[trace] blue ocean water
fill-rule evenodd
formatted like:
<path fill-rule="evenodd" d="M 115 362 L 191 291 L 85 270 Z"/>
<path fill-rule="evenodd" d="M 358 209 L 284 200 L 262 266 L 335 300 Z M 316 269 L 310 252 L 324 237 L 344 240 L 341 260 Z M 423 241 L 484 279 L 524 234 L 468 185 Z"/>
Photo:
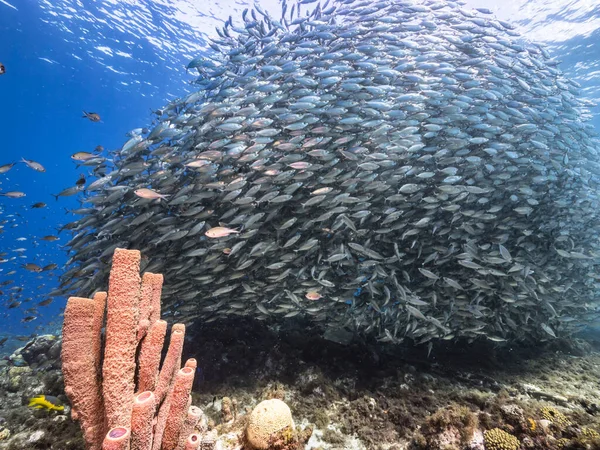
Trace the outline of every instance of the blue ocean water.
<path fill-rule="evenodd" d="M 69 210 L 80 207 L 77 197 L 62 197 L 56 200 L 52 195 L 74 185 L 81 174 L 87 175 L 90 168 L 77 166 L 70 156 L 79 151 L 91 152 L 98 145 L 104 146 L 106 158 L 126 141 L 128 130 L 151 125 L 151 112 L 174 98 L 191 92 L 193 76 L 185 71 L 186 62 L 207 50 L 207 40 L 230 15 L 238 18 L 247 4 L 242 1 L 194 2 L 190 0 L 113 2 L 0 0 L 0 61 L 7 69 L 0 77 L 0 128 L 3 132 L 0 147 L 0 165 L 27 159 L 37 161 L 45 167 L 45 173 L 37 172 L 21 163 L 0 177 L 0 192 L 21 191 L 27 195 L 22 198 L 0 197 L 0 250 L 2 262 L 0 266 L 0 305 L 1 333 L 24 335 L 57 329 L 61 322 L 60 313 L 67 299 L 58 297 L 49 305 L 39 306 L 56 287 L 68 257 L 61 246 L 71 237 L 69 232 L 57 232 L 61 226 L 75 219 Z M 505 2 L 478 0 L 468 0 L 464 7 L 487 7 L 500 18 L 514 23 L 525 38 L 544 43 L 553 56 L 563 61 L 560 68 L 583 86 L 584 96 L 595 102 L 600 94 L 600 7 L 589 1 L 514 0 Z M 54 270 L 35 274 L 22 266 L 28 262 L 43 266 L 53 263 L 59 266 Z M 82 110 L 98 113 L 102 120 L 96 124 L 82 117 Z M 278 1 L 259 2 L 265 8 L 278 9 Z M 31 209 L 35 202 L 48 203 L 46 208 Z M 50 243 L 40 238 L 50 235 L 60 239 Z M 600 130 L 600 121 L 596 115 L 592 121 Z M 598 115 L 599 107 L 592 107 L 592 112 Z"/>

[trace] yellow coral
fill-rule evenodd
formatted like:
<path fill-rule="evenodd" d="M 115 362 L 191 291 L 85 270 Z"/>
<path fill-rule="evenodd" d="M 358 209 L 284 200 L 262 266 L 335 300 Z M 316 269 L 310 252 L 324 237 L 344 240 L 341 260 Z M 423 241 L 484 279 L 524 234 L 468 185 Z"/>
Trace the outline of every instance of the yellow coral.
<path fill-rule="evenodd" d="M 530 432 L 535 432 L 537 428 L 537 425 L 535 420 L 531 418 L 528 418 L 528 424 Z"/>
<path fill-rule="evenodd" d="M 572 422 L 562 413 L 556 409 L 552 407 L 546 406 L 541 409 L 540 413 L 542 418 L 551 422 L 555 425 L 560 428 L 564 428 L 572 425 Z"/>
<path fill-rule="evenodd" d="M 570 440 L 566 438 L 561 438 L 557 440 L 556 443 L 557 448 L 561 449 L 568 445 L 570 442 Z"/>
<path fill-rule="evenodd" d="M 600 434 L 594 430 L 586 427 L 585 426 L 582 430 L 582 436 L 587 439 L 600 439 Z"/>
<path fill-rule="evenodd" d="M 498 428 L 496 428 L 489 430 L 485 431 L 484 436 L 484 442 L 486 450 L 518 450 L 520 443 L 518 439 L 514 436 Z"/>

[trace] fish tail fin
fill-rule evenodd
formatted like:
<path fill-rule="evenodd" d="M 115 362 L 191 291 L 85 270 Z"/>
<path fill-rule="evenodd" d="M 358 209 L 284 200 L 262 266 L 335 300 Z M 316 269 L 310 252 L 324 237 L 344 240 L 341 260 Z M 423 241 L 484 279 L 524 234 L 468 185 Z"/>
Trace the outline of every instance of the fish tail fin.
<path fill-rule="evenodd" d="M 59 195 L 51 194 L 54 198 L 55 196 L 55 200 L 58 201 L 58 199 Z"/>

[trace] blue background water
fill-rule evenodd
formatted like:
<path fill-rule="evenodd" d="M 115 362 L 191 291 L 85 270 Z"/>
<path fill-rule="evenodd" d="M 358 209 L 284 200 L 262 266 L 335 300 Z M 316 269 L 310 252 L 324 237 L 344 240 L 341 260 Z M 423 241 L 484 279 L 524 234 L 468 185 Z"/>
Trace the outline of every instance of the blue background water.
<path fill-rule="evenodd" d="M 55 289 L 67 256 L 60 246 L 69 240 L 69 232 L 60 233 L 60 241 L 46 242 L 38 239 L 46 235 L 56 235 L 59 227 L 76 218 L 64 210 L 81 207 L 75 196 L 54 200 L 51 195 L 73 185 L 81 173 L 88 175 L 88 167 L 77 168 L 69 156 L 78 151 L 92 151 L 98 144 L 112 151 L 124 144 L 128 130 L 151 125 L 151 109 L 159 108 L 172 98 L 184 95 L 192 89 L 188 82 L 195 78 L 184 69 L 187 62 L 205 49 L 207 38 L 231 14 L 236 20 L 246 5 L 242 2 L 196 2 L 191 0 L 107 2 L 71 1 L 0 0 L 0 62 L 6 66 L 7 74 L 0 76 L 0 165 L 26 158 L 40 162 L 47 170 L 40 174 L 20 163 L 0 178 L 0 191 L 26 191 L 26 197 L 19 199 L 0 198 L 0 222 L 3 226 L 0 236 L 0 251 L 8 261 L 0 264 L 0 281 L 15 280 L 13 284 L 0 287 L 0 338 L 4 333 L 25 334 L 57 329 L 61 324 L 60 313 L 66 299 L 58 298 L 50 305 L 27 313 Z M 469 0 L 464 7 L 488 7 L 501 18 L 513 21 L 525 37 L 546 43 L 551 54 L 563 60 L 562 69 L 582 84 L 587 98 L 594 99 L 600 96 L 600 8 L 589 1 L 502 1 Z M 44 265 L 56 262 L 60 269 L 39 274 L 28 272 L 19 266 L 29 262 Z M 23 287 L 19 300 L 32 299 L 13 309 L 7 309 L 12 287 Z M 97 112 L 102 116 L 102 123 L 93 123 L 81 117 L 81 110 Z M 261 4 L 268 9 L 279 10 L 276 0 L 264 0 Z M 47 209 L 30 209 L 35 202 L 47 202 Z M 36 315 L 38 319 L 28 323 L 20 322 L 27 315 Z M 600 128 L 597 115 L 593 122 Z"/>

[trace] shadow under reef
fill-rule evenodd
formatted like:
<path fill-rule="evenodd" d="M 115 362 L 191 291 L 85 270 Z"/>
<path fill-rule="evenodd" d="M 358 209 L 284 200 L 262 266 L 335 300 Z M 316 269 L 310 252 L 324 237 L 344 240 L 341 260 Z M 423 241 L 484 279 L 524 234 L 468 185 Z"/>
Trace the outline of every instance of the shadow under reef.
<path fill-rule="evenodd" d="M 384 449 L 424 448 L 451 450 L 466 448 L 484 448 L 484 431 L 496 428 L 517 436 L 526 444 L 523 448 L 600 448 L 594 434 L 600 423 L 600 395 L 597 382 L 600 374 L 600 359 L 590 344 L 580 340 L 556 340 L 533 346 L 500 345 L 484 340 L 471 343 L 436 343 L 428 357 L 427 346 L 391 345 L 365 341 L 342 345 L 325 339 L 308 323 L 296 320 L 277 327 L 249 319 L 229 319 L 210 323 L 198 323 L 187 330 L 186 356 L 198 359 L 198 369 L 193 402 L 203 406 L 216 425 L 220 422 L 219 402 L 222 397 L 235 398 L 240 408 L 248 410 L 262 399 L 279 398 L 287 402 L 295 418 L 314 427 L 313 437 L 306 448 L 338 449 L 351 448 Z M 569 417 L 561 426 L 552 422 L 554 411 Z M 479 431 L 479 445 L 473 442 L 473 430 Z"/>

